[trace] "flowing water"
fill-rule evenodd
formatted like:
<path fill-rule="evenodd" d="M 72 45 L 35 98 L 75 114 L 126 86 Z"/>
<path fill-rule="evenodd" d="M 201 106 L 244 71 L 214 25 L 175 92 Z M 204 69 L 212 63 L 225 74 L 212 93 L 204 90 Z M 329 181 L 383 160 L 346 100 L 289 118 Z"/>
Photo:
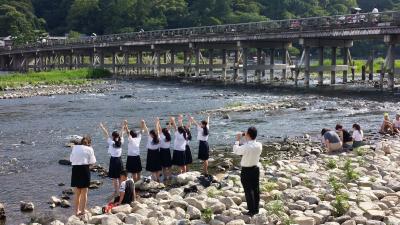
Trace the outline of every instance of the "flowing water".
<path fill-rule="evenodd" d="M 5 203 L 7 218 L 6 224 L 17 224 L 28 221 L 30 217 L 36 213 L 46 213 L 64 219 L 73 213 L 71 209 L 50 209 L 47 203 L 51 196 L 60 196 L 61 192 L 70 185 L 70 167 L 58 165 L 58 160 L 69 157 L 70 150 L 64 147 L 68 135 L 91 134 L 97 161 L 103 165 L 108 165 L 107 145 L 97 124 L 104 122 L 111 130 L 119 128 L 121 121 L 127 118 L 131 126 L 137 126 L 141 118 L 147 119 L 149 126 L 153 126 L 153 119 L 157 116 L 165 120 L 170 116 L 182 113 L 194 115 L 198 120 L 202 119 L 201 111 L 224 107 L 230 104 L 239 102 L 248 104 L 291 101 L 296 103 L 294 108 L 287 108 L 274 111 L 263 111 L 231 113 L 231 120 L 224 120 L 220 115 L 211 118 L 211 145 L 226 144 L 233 143 L 235 134 L 253 124 L 259 129 L 260 138 L 265 140 L 271 137 L 301 136 L 307 133 L 315 138 L 322 127 L 332 127 L 339 122 L 349 128 L 353 122 L 360 123 L 365 130 L 376 130 L 380 124 L 382 113 L 388 111 L 393 115 L 400 107 L 394 102 L 368 100 L 361 97 L 353 98 L 338 98 L 315 95 L 296 95 L 292 93 L 281 94 L 230 88 L 198 87 L 179 83 L 147 81 L 119 82 L 114 91 L 103 94 L 86 94 L 6 100 L 0 100 L 0 202 Z M 112 192 L 111 181 L 104 179 L 104 185 L 97 190 L 89 191 L 89 206 L 104 205 Z M 19 210 L 19 201 L 33 201 L 36 207 L 35 213 L 22 214 Z M 195 158 L 197 154 L 196 141 L 192 141 Z M 125 95 L 133 95 L 133 98 L 119 98 Z M 58 183 L 65 183 L 66 187 L 59 187 Z M 145 151 L 142 151 L 142 162 L 145 158 Z M 101 179 L 93 174 L 91 179 Z M 126 154 L 126 145 L 124 145 L 124 154 Z"/>

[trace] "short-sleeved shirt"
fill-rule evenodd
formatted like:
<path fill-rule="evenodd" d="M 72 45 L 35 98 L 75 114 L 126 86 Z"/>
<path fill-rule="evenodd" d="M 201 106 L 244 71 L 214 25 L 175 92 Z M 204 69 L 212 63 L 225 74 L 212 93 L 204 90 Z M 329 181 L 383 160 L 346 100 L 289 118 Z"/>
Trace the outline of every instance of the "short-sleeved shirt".
<path fill-rule="evenodd" d="M 355 130 L 353 133 L 352 138 L 353 136 L 354 141 L 363 141 L 363 131 L 361 131 Z"/>
<path fill-rule="evenodd" d="M 340 138 L 336 132 L 332 131 L 328 131 L 323 135 L 324 139 L 329 141 L 329 143 L 340 143 Z"/>
<path fill-rule="evenodd" d="M 400 119 L 399 121 L 395 119 L 393 122 L 394 127 L 396 128 L 400 128 Z"/>
<path fill-rule="evenodd" d="M 94 164 L 96 163 L 96 159 L 95 157 L 93 148 L 88 146 L 82 145 L 75 145 L 74 147 L 73 145 L 72 151 L 70 156 L 70 160 L 73 166 L 74 165 L 89 165 Z"/>
<path fill-rule="evenodd" d="M 128 156 L 136 156 L 140 155 L 140 144 L 142 136 L 141 134 L 138 134 L 136 138 L 134 138 L 129 135 L 128 138 Z"/>
<path fill-rule="evenodd" d="M 171 145 L 171 141 L 166 141 L 166 138 L 164 134 L 161 134 L 160 137 L 160 148 L 167 149 L 169 149 Z"/>
<path fill-rule="evenodd" d="M 344 143 L 349 142 L 353 141 L 352 140 L 352 137 L 350 133 L 346 130 L 342 130 L 343 134 L 343 141 Z"/>
<path fill-rule="evenodd" d="M 208 139 L 209 135 L 204 135 L 204 130 L 201 126 L 197 126 L 197 137 L 198 141 L 208 141 Z M 209 129 L 209 127 L 207 124 L 207 128 Z"/>
<path fill-rule="evenodd" d="M 174 150 L 181 151 L 185 151 L 186 149 L 187 140 L 184 138 L 183 134 L 182 134 L 177 131 L 176 130 L 174 137 Z"/>
<path fill-rule="evenodd" d="M 154 150 L 158 150 L 160 147 L 160 141 L 159 143 L 155 143 L 154 144 L 153 139 L 150 135 L 148 136 L 147 149 Z"/>
<path fill-rule="evenodd" d="M 122 153 L 122 149 L 121 147 L 117 148 L 115 146 L 115 142 L 110 138 L 108 138 L 107 142 L 109 146 L 108 151 L 109 154 L 113 157 L 121 157 Z M 121 140 L 121 146 L 124 142 L 124 140 L 122 137 Z"/>

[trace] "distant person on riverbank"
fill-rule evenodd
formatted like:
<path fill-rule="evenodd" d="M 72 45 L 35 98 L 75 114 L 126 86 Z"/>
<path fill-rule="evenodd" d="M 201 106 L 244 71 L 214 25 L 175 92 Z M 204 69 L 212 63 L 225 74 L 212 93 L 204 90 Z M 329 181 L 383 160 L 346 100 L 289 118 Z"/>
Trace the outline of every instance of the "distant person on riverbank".
<path fill-rule="evenodd" d="M 192 117 L 190 117 L 191 122 L 192 122 L 196 125 L 197 129 L 197 139 L 199 142 L 198 159 L 202 160 L 203 162 L 203 173 L 208 176 L 208 169 L 209 149 L 208 139 L 209 137 L 209 116 L 207 116 L 207 119 L 202 121 L 199 123 Z"/>
<path fill-rule="evenodd" d="M 390 120 L 389 115 L 388 113 L 384 113 L 384 119 L 381 126 L 380 131 L 381 134 L 388 134 L 393 135 L 394 133 L 393 124 Z"/>
<path fill-rule="evenodd" d="M 140 144 L 142 136 L 142 134 L 144 130 L 144 126 L 143 122 L 141 122 L 140 131 L 129 130 L 128 124 L 126 121 L 125 131 L 127 132 L 128 136 L 128 152 L 127 157 L 126 168 L 127 172 L 132 174 L 133 179 L 135 182 L 139 180 L 141 176 L 140 174 L 142 170 L 142 167 L 140 155 Z"/>
<path fill-rule="evenodd" d="M 237 134 L 235 143 L 233 147 L 233 153 L 242 156 L 241 163 L 241 181 L 245 194 L 247 205 L 248 212 L 245 214 L 252 216 L 259 213 L 259 206 L 260 196 L 259 183 L 260 171 L 258 166 L 262 149 L 262 144 L 256 141 L 257 133 L 257 129 L 254 127 L 249 127 L 246 133 L 241 133 Z M 246 142 L 242 145 L 239 144 L 243 136 Z"/>
<path fill-rule="evenodd" d="M 174 135 L 174 142 L 173 144 L 174 148 L 172 162 L 173 165 L 178 166 L 181 174 L 185 172 L 186 168 L 185 167 L 186 161 L 186 157 L 185 153 L 187 141 L 187 135 L 185 130 L 183 126 L 179 126 L 179 128 L 176 124 L 175 117 L 171 117 L 170 120 L 171 125 L 174 129 L 175 130 Z"/>
<path fill-rule="evenodd" d="M 352 129 L 353 127 L 353 133 L 352 137 L 354 141 L 353 142 L 353 148 L 357 148 L 362 146 L 364 145 L 363 141 L 364 137 L 363 132 L 359 124 L 353 124 Z"/>
<path fill-rule="evenodd" d="M 90 185 L 91 176 L 90 171 L 90 165 L 96 164 L 96 160 L 93 149 L 91 146 L 91 138 L 88 136 L 84 136 L 81 141 L 80 145 L 76 145 L 72 147 L 72 151 L 70 156 L 70 160 L 72 164 L 71 187 L 75 188 L 74 189 L 74 193 L 75 197 L 74 203 L 75 211 L 75 215 L 79 216 L 85 214 L 87 205 L 87 199 L 88 189 Z"/>
<path fill-rule="evenodd" d="M 353 144 L 353 139 L 351 135 L 347 130 L 343 129 L 343 126 L 339 124 L 337 124 L 335 128 L 339 136 L 341 141 L 343 144 L 343 148 L 348 149 L 350 149 Z"/>
<path fill-rule="evenodd" d="M 159 122 L 158 130 L 159 128 L 160 138 L 160 153 L 161 161 L 163 176 L 164 180 L 167 180 L 171 178 L 171 169 L 172 165 L 171 150 L 170 151 L 171 145 L 171 140 L 170 127 L 170 123 L 167 124 L 167 127 L 163 128 L 161 127 Z"/>
<path fill-rule="evenodd" d="M 162 169 L 161 161 L 160 148 L 160 137 L 158 127 L 160 126 L 159 123 L 159 118 L 157 118 L 155 122 L 155 129 L 149 131 L 147 126 L 144 120 L 142 120 L 143 125 L 145 133 L 149 134 L 148 135 L 147 150 L 148 148 L 147 155 L 146 166 L 146 170 L 152 173 L 152 179 L 157 182 L 160 182 L 160 173 Z"/>
<path fill-rule="evenodd" d="M 395 133 L 400 133 L 400 113 L 397 113 L 396 116 L 395 120 L 393 120 L 393 129 Z"/>
<path fill-rule="evenodd" d="M 115 206 L 127 204 L 131 204 L 134 200 L 135 202 L 135 193 L 134 180 L 130 178 L 128 178 L 128 172 L 124 170 L 125 171 L 121 171 L 120 178 L 121 184 L 119 190 L 119 196 L 117 196 L 114 200 L 114 204 Z"/>
<path fill-rule="evenodd" d="M 331 129 L 324 129 L 326 128 L 322 129 L 321 134 L 323 138 L 324 144 L 328 151 L 328 153 L 330 153 L 336 151 L 342 150 L 342 143 L 340 139 L 340 138 L 336 132 L 329 130 Z"/>
<path fill-rule="evenodd" d="M 123 124 L 120 133 L 116 132 L 118 131 L 113 131 L 111 136 L 110 138 L 109 133 L 106 127 L 101 123 L 100 122 L 100 127 L 103 131 L 104 136 L 107 140 L 108 146 L 108 152 L 110 155 L 110 159 L 108 176 L 112 179 L 113 184 L 114 188 L 114 193 L 117 197 L 119 194 L 119 190 L 120 182 L 119 180 L 120 174 L 123 169 L 123 165 L 121 157 L 122 153 L 122 145 L 124 141 L 123 137 L 126 125 L 126 123 Z"/>

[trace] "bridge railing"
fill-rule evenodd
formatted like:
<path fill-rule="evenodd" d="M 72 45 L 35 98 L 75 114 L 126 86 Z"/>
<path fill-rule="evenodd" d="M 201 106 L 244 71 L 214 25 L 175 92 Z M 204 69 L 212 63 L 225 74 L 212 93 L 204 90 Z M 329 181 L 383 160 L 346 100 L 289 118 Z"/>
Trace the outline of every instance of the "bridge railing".
<path fill-rule="evenodd" d="M 105 35 L 75 39 L 58 40 L 44 43 L 30 43 L 22 45 L 13 46 L 12 50 L 39 48 L 42 49 L 66 46 L 74 46 L 131 41 L 155 40 L 171 38 L 188 38 L 200 36 L 213 36 L 227 34 L 231 35 L 254 34 L 268 33 L 287 32 L 311 31 L 320 30 L 355 28 L 389 26 L 395 26 L 400 25 L 400 12 L 396 11 L 388 11 L 377 13 L 365 13 L 329 16 L 282 20 L 276 20 L 257 22 L 208 26 L 173 29 L 161 30 Z"/>

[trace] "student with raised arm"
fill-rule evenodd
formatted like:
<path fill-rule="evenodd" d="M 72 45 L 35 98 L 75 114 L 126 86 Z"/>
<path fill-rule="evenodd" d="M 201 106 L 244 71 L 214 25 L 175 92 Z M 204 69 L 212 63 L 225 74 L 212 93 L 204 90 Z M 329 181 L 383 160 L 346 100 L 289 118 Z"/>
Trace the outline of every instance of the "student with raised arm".
<path fill-rule="evenodd" d="M 162 169 L 164 180 L 167 180 L 171 178 L 171 169 L 172 163 L 170 147 L 171 147 L 171 138 L 170 129 L 171 125 L 168 122 L 167 127 L 163 128 L 161 126 L 159 122 L 158 124 L 158 128 L 160 135 L 160 153 Z"/>
<path fill-rule="evenodd" d="M 175 131 L 174 134 L 174 141 L 173 145 L 174 147 L 172 163 L 173 165 L 178 166 L 181 174 L 185 172 L 186 156 L 185 154 L 187 139 L 185 130 L 183 126 L 177 126 L 174 117 L 171 117 L 170 120 L 171 125 Z"/>
<path fill-rule="evenodd" d="M 199 123 L 192 117 L 190 117 L 191 122 L 195 124 L 197 128 L 197 140 L 199 141 L 199 145 L 198 158 L 199 159 L 203 161 L 203 173 L 208 176 L 208 169 L 209 149 L 208 139 L 209 137 L 209 116 L 207 116 L 207 119 L 202 121 Z"/>
<path fill-rule="evenodd" d="M 100 122 L 100 127 L 103 131 L 105 139 L 106 138 L 108 145 L 108 152 L 111 156 L 110 159 L 108 176 L 111 178 L 113 183 L 115 194 L 117 197 L 119 194 L 120 179 L 120 174 L 123 169 L 123 164 L 121 159 L 122 151 L 122 145 L 124 141 L 123 137 L 126 125 L 124 121 L 120 133 L 116 132 L 118 131 L 113 131 L 110 138 L 107 128 L 101 123 Z"/>
<path fill-rule="evenodd" d="M 128 153 L 126 165 L 126 170 L 127 172 L 132 174 L 133 179 L 136 183 L 140 178 L 140 174 L 142 170 L 142 167 L 140 155 L 140 144 L 144 127 L 143 121 L 142 123 L 141 121 L 140 131 L 136 131 L 132 130 L 129 129 L 127 121 L 126 122 L 125 131 L 127 132 L 128 136 Z"/>
<path fill-rule="evenodd" d="M 185 155 L 185 172 L 189 172 L 189 165 L 193 163 L 192 153 L 189 145 L 191 140 L 192 140 L 192 136 L 190 128 L 191 128 L 191 122 L 189 117 L 188 122 L 188 123 L 185 127 L 183 124 L 183 115 L 179 115 L 178 119 L 180 126 L 182 126 L 184 129 L 186 134 L 186 138 Z"/>
<path fill-rule="evenodd" d="M 147 150 L 148 148 L 147 155 L 146 166 L 146 170 L 152 173 L 152 179 L 157 182 L 160 182 L 160 173 L 162 169 L 161 162 L 160 149 L 159 151 L 160 145 L 160 140 L 158 128 L 159 126 L 159 119 L 157 118 L 155 122 L 155 129 L 149 131 L 145 121 L 143 119 L 142 121 L 144 130 L 148 135 Z"/>

